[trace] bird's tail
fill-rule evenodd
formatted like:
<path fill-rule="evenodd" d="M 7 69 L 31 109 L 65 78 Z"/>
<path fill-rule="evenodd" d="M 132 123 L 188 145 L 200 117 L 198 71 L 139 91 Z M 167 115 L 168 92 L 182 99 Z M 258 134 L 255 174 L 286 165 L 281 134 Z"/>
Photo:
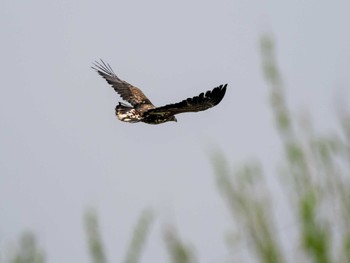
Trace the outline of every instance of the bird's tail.
<path fill-rule="evenodd" d="M 138 122 L 141 120 L 141 117 L 137 111 L 132 107 L 127 105 L 120 102 L 118 102 L 120 103 L 116 106 L 115 111 L 117 118 L 122 121 L 127 122 L 133 123 Z"/>

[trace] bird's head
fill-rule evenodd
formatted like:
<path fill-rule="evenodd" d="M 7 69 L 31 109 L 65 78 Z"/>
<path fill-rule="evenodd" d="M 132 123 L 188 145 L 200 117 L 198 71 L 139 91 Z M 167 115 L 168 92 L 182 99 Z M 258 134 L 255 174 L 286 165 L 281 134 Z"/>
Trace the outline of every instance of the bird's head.
<path fill-rule="evenodd" d="M 173 116 L 168 120 L 171 121 L 177 122 L 177 120 L 175 116 Z"/>

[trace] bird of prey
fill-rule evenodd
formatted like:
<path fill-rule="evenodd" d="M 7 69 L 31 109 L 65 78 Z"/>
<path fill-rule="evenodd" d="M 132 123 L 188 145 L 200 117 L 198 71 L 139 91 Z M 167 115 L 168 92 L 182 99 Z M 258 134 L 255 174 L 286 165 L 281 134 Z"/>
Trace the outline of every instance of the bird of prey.
<path fill-rule="evenodd" d="M 110 65 L 101 60 L 101 62 L 95 62 L 92 68 L 98 72 L 114 89 L 119 94 L 123 100 L 130 102 L 131 106 L 121 102 L 116 106 L 115 111 L 117 118 L 122 121 L 131 123 L 142 122 L 149 124 L 159 124 L 170 121 L 177 121 L 175 115 L 180 113 L 204 111 L 205 110 L 215 106 L 223 99 L 226 91 L 227 84 L 219 86 L 213 89 L 192 98 L 189 98 L 180 102 L 159 107 L 154 106 L 141 90 L 134 86 L 118 78 L 112 69 Z"/>

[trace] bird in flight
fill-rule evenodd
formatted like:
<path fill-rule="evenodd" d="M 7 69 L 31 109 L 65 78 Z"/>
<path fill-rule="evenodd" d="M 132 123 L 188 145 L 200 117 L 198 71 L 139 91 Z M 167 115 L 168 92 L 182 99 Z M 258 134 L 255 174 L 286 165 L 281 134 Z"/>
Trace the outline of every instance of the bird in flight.
<path fill-rule="evenodd" d="M 131 123 L 142 122 L 149 124 L 159 124 L 170 121 L 177 121 L 175 115 L 180 113 L 204 111 L 220 103 L 224 96 L 226 91 L 227 84 L 219 86 L 213 89 L 192 98 L 186 99 L 180 102 L 159 107 L 154 106 L 151 102 L 140 89 L 118 78 L 112 69 L 110 65 L 101 60 L 101 62 L 95 62 L 92 68 L 108 82 L 121 97 L 125 101 L 129 102 L 131 106 L 121 102 L 116 106 L 115 111 L 117 118 L 122 121 Z"/>

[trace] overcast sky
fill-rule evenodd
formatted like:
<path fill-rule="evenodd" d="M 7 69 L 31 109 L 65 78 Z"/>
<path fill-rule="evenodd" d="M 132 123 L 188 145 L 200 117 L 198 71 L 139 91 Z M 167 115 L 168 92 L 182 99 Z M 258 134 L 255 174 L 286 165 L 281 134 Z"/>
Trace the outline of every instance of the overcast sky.
<path fill-rule="evenodd" d="M 339 98 L 349 96 L 350 70 L 350 2 L 346 0 L 328 1 L 322 0 L 298 1 L 222 0 L 212 1 L 186 0 L 168 1 L 155 0 L 143 1 L 46 1 L 42 0 L 20 1 L 1 0 L 0 7 L 1 48 L 0 143 L 0 246 L 4 252 L 22 232 L 29 229 L 37 233 L 40 244 L 46 249 L 48 263 L 77 262 L 88 262 L 83 220 L 84 210 L 94 206 L 99 214 L 102 235 L 111 262 L 119 262 L 124 256 L 135 222 L 144 208 L 152 208 L 157 216 L 142 262 L 165 262 L 167 259 L 162 242 L 162 225 L 171 223 L 177 226 L 182 238 L 195 246 L 199 262 L 223 262 L 227 254 L 225 235 L 230 229 L 230 216 L 217 190 L 209 156 L 212 145 L 222 149 L 233 166 L 254 158 L 260 159 L 267 171 L 273 170 L 279 157 L 279 142 L 273 127 L 273 120 L 268 102 L 268 88 L 263 78 L 259 50 L 259 39 L 263 33 L 271 33 L 275 39 L 278 63 L 282 72 L 290 105 L 295 113 L 308 108 L 321 131 L 334 129 L 335 103 Z M 163 105 L 197 95 L 218 85 L 228 83 L 227 95 L 218 106 L 205 112 L 179 115 L 177 123 L 171 122 L 156 126 L 119 122 L 114 115 L 114 107 L 121 99 L 107 83 L 90 68 L 93 62 L 101 58 L 109 63 L 121 78 L 142 89 L 155 105 Z"/>

